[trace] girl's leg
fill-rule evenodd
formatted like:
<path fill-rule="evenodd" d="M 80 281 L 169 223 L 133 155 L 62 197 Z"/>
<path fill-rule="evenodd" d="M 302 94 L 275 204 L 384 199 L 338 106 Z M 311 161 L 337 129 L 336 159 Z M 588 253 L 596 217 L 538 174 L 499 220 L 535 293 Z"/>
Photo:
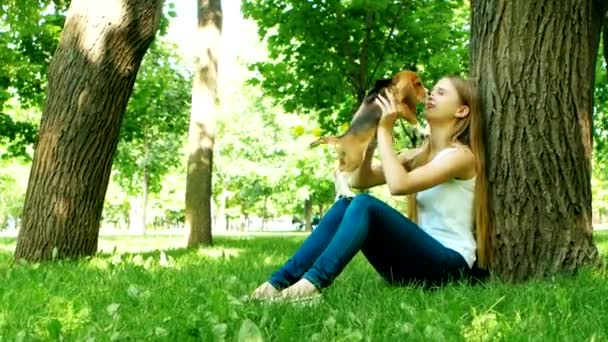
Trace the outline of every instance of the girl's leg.
<path fill-rule="evenodd" d="M 367 258 L 382 276 L 393 281 L 402 281 L 409 278 L 428 277 L 442 275 L 447 271 L 464 269 L 467 265 L 463 258 L 457 253 L 445 247 L 431 237 L 396 210 L 379 200 L 366 194 L 361 194 L 356 196 L 346 211 L 342 220 L 333 238 L 316 261 L 302 277 L 320 289 L 328 287 L 361 248 Z"/>
<path fill-rule="evenodd" d="M 469 267 L 464 258 L 458 253 L 446 247 L 425 232 L 418 226 L 399 212 L 377 199 L 373 199 L 368 202 L 368 211 L 370 212 L 372 229 L 362 247 L 362 251 L 368 260 L 381 276 L 391 283 L 416 283 L 428 285 L 441 285 L 450 280 L 457 280 L 468 273 Z"/>
<path fill-rule="evenodd" d="M 293 256 L 277 271 L 270 278 L 269 282 L 275 289 L 280 290 L 290 286 L 301 278 L 303 274 L 307 271 L 323 251 L 332 239 L 349 205 L 350 200 L 343 198 L 334 203 L 334 204 L 323 217 L 320 221 L 317 227 L 304 242 Z"/>
<path fill-rule="evenodd" d="M 371 216 L 369 210 L 369 203 L 374 198 L 366 194 L 358 194 L 352 201 L 350 205 L 347 209 L 332 239 L 327 246 L 307 272 L 303 275 L 303 279 L 312 284 L 318 289 L 328 287 L 341 272 L 348 263 L 361 248 L 368 235 L 370 230 Z"/>

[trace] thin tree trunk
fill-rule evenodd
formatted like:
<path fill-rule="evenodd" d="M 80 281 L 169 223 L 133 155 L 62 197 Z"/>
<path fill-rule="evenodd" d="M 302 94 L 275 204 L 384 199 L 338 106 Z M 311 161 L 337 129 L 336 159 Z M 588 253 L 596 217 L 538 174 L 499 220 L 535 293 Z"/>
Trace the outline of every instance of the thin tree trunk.
<path fill-rule="evenodd" d="M 142 225 L 141 230 L 141 234 L 144 235 L 146 234 L 147 216 L 147 210 L 149 198 L 149 180 L 148 167 L 147 162 L 144 166 L 143 179 L 143 189 L 141 209 L 141 219 Z"/>
<path fill-rule="evenodd" d="M 264 231 L 266 230 L 266 226 L 268 221 L 269 216 L 268 213 L 268 204 L 269 196 L 265 196 L 264 199 L 263 211 L 262 216 L 262 225 L 261 230 Z"/>
<path fill-rule="evenodd" d="M 215 223 L 216 221 L 216 227 L 217 227 L 223 230 L 228 230 L 228 226 L 226 212 L 226 203 L 228 194 L 226 190 L 223 190 L 221 194 L 219 195 L 217 207 L 216 218 Z"/>
<path fill-rule="evenodd" d="M 130 215 L 129 224 L 129 233 L 135 235 L 143 235 L 144 231 L 145 221 L 144 223 L 143 206 L 144 201 L 142 195 L 137 195 L 129 199 L 131 209 L 130 207 L 129 217 Z"/>
<path fill-rule="evenodd" d="M 198 33 L 196 41 L 199 47 L 196 57 L 192 96 L 192 108 L 189 133 L 189 152 L 186 187 L 186 229 L 189 233 L 188 242 L 189 247 L 201 244 L 208 245 L 212 244 L 211 225 L 212 163 L 216 124 L 216 116 L 218 56 L 219 52 L 222 23 L 222 12 L 220 0 L 197 0 L 198 10 Z"/>
<path fill-rule="evenodd" d="M 101 214 L 122 118 L 142 59 L 157 31 L 162 11 L 162 0 L 126 0 L 109 3 L 91 0 L 72 0 L 60 42 L 50 66 L 48 81 L 48 96 L 44 107 L 39 136 L 30 175 L 23 213 L 23 225 L 18 237 L 15 258 L 35 261 L 91 255 L 96 254 Z"/>
<path fill-rule="evenodd" d="M 311 198 L 309 198 L 305 200 L 304 212 L 305 218 L 305 231 L 310 232 L 312 231 L 312 213 L 313 203 Z"/>
<path fill-rule="evenodd" d="M 491 188 L 490 199 L 495 226 L 495 272 L 504 279 L 517 280 L 563 272 L 573 272 L 582 265 L 595 263 L 598 259 L 598 252 L 593 241 L 591 199 L 592 108 L 595 63 L 598 49 L 600 16 L 592 11 L 592 1 L 567 0 L 546 2 L 522 0 L 474 0 L 472 4 L 471 70 L 473 79 L 477 81 L 486 118 L 488 174 Z"/>
<path fill-rule="evenodd" d="M 145 235 L 147 227 L 147 210 L 149 198 L 149 178 L 150 180 L 149 171 L 149 166 L 151 158 L 151 146 L 150 140 L 144 134 L 144 144 L 145 154 L 143 164 L 142 166 L 143 172 L 142 197 L 141 202 L 141 235 Z"/>
<path fill-rule="evenodd" d="M 248 214 L 244 214 L 244 219 L 241 219 L 241 223 L 242 222 L 239 227 L 239 230 L 240 232 L 249 231 L 249 219 Z"/>

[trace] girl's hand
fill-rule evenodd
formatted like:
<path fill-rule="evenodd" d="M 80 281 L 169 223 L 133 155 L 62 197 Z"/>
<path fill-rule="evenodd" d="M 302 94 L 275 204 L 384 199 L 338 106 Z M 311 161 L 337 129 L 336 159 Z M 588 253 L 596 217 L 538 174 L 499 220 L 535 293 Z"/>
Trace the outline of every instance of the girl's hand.
<path fill-rule="evenodd" d="M 379 126 L 392 131 L 398 116 L 398 111 L 396 101 L 392 95 L 392 94 L 385 95 L 380 93 L 375 100 L 382 112 L 382 115 L 379 122 Z"/>

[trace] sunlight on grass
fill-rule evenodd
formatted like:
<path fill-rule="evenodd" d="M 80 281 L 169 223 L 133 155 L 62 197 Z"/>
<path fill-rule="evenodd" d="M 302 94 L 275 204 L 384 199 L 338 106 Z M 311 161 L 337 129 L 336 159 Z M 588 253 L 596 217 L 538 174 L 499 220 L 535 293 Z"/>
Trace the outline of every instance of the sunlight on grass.
<path fill-rule="evenodd" d="M 161 252 L 158 258 L 150 256 L 146 257 L 140 254 L 131 254 L 115 253 L 108 257 L 107 258 L 101 257 L 92 258 L 87 266 L 101 270 L 108 270 L 109 268 L 118 266 L 123 267 L 142 267 L 146 270 L 149 270 L 159 266 L 165 267 L 174 265 L 173 258 L 167 257 L 165 253 Z"/>
<path fill-rule="evenodd" d="M 484 312 L 478 314 L 474 312 L 473 315 L 473 319 L 470 325 L 463 330 L 463 335 L 467 341 L 487 341 L 495 339 L 499 339 L 502 337 L 500 332 L 498 332 L 498 326 L 497 317 L 496 313 L 492 312 Z"/>
<path fill-rule="evenodd" d="M 608 254 L 608 231 L 596 231 L 594 234 L 594 239 L 599 251 L 600 255 L 605 256 Z"/>
<path fill-rule="evenodd" d="M 201 248 L 198 253 L 207 257 L 212 258 L 223 258 L 227 259 L 238 256 L 242 253 L 243 249 L 233 248 Z"/>
<path fill-rule="evenodd" d="M 15 244 L 0 244 L 0 253 L 14 253 L 15 248 Z"/>
<path fill-rule="evenodd" d="M 38 336 L 43 336 L 52 339 L 56 339 L 60 334 L 76 330 L 91 322 L 91 313 L 88 307 L 77 308 L 79 305 L 75 304 L 71 301 L 59 296 L 52 296 L 48 301 L 47 308 L 48 312 L 46 316 L 37 321 L 34 327 L 34 334 Z"/>
<path fill-rule="evenodd" d="M 276 256 L 269 256 L 264 258 L 263 263 L 266 265 L 277 265 L 281 263 L 282 262 L 286 262 L 285 257 Z"/>
<path fill-rule="evenodd" d="M 107 253 L 115 251 L 120 252 L 129 252 L 131 253 L 146 252 L 162 249 L 183 248 L 186 246 L 186 240 L 184 236 L 147 236 L 145 237 L 137 236 L 119 237 L 121 236 L 111 237 L 105 237 L 103 236 L 99 238 L 98 249 L 99 253 Z"/>

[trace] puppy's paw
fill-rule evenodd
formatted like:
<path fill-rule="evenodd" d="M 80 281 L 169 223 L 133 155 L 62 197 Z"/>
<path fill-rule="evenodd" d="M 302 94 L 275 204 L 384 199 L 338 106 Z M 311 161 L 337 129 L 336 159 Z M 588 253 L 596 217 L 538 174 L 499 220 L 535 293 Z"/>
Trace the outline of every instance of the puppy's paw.
<path fill-rule="evenodd" d="M 335 175 L 334 180 L 336 195 L 337 198 L 342 197 L 353 197 L 356 195 L 350 187 L 347 173 L 337 172 Z"/>

